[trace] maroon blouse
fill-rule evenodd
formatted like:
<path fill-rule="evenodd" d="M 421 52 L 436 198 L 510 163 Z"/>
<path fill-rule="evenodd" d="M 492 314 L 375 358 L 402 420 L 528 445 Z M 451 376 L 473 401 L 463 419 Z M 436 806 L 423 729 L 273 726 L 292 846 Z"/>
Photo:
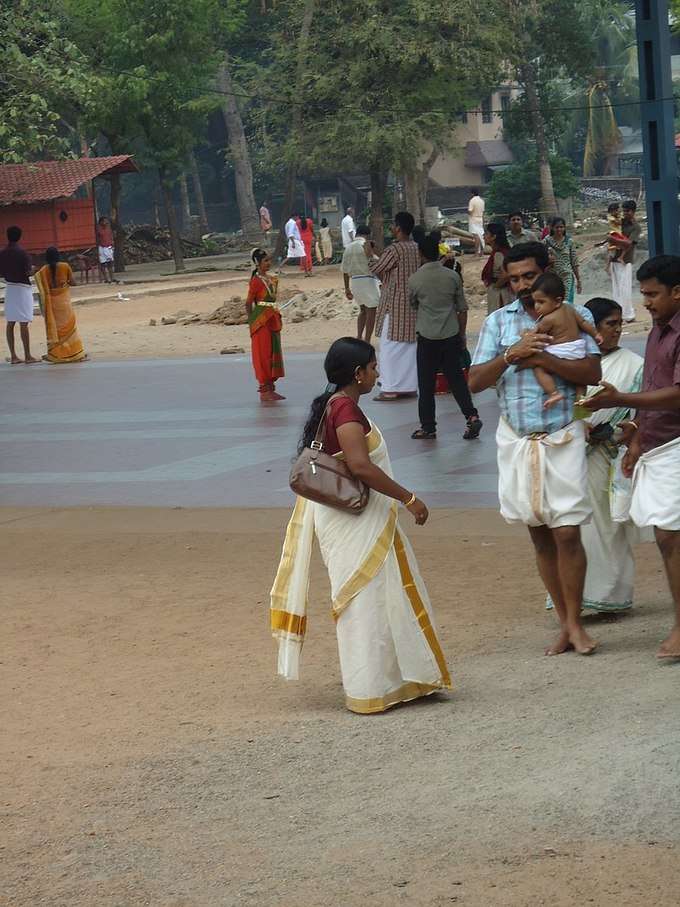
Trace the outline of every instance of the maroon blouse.
<path fill-rule="evenodd" d="M 334 399 L 330 404 L 326 418 L 324 442 L 324 451 L 332 456 L 342 450 L 337 437 L 337 428 L 344 424 L 355 422 L 362 424 L 366 435 L 371 431 L 370 423 L 357 404 L 349 397 L 340 396 Z"/>

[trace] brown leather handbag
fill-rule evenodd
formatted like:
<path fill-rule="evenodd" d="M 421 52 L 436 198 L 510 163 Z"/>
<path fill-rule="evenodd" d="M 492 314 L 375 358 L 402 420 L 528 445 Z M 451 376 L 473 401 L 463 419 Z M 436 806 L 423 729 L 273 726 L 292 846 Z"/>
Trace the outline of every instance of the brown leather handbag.
<path fill-rule="evenodd" d="M 359 514 L 366 508 L 369 496 L 369 489 L 363 482 L 352 475 L 344 461 L 323 451 L 323 438 L 330 399 L 318 426 L 314 441 L 303 450 L 292 467 L 289 480 L 290 487 L 297 494 L 309 500 L 350 513 Z"/>

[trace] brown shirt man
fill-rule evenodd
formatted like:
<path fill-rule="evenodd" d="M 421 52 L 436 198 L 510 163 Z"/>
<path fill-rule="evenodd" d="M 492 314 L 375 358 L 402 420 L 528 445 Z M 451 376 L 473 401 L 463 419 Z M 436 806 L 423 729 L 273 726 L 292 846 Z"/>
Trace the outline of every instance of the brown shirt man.
<path fill-rule="evenodd" d="M 645 355 L 642 392 L 658 390 L 680 384 L 680 311 L 664 326 L 654 325 L 648 337 Z M 680 409 L 666 411 L 638 410 L 639 436 L 643 453 L 655 448 L 680 436 Z"/>

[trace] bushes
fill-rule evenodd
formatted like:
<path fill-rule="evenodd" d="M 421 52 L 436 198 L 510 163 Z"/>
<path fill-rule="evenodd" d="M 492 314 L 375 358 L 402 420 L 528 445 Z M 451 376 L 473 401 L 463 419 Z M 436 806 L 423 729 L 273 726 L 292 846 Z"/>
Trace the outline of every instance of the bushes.
<path fill-rule="evenodd" d="M 487 192 L 487 208 L 492 214 L 505 215 L 514 210 L 535 211 L 540 209 L 541 192 L 537 159 L 533 157 L 495 172 Z M 556 198 L 567 198 L 577 194 L 579 185 L 573 173 L 571 162 L 554 154 L 550 160 Z"/>

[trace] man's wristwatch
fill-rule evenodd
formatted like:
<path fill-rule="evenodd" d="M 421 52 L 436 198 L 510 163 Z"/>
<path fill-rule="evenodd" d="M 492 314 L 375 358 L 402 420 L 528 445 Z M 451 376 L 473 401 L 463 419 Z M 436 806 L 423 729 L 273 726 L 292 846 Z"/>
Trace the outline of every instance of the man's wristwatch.
<path fill-rule="evenodd" d="M 509 366 L 513 364 L 509 359 L 508 356 L 508 352 L 509 354 L 511 348 L 510 347 L 506 348 L 506 349 L 503 354 L 503 358 L 506 365 Z"/>

